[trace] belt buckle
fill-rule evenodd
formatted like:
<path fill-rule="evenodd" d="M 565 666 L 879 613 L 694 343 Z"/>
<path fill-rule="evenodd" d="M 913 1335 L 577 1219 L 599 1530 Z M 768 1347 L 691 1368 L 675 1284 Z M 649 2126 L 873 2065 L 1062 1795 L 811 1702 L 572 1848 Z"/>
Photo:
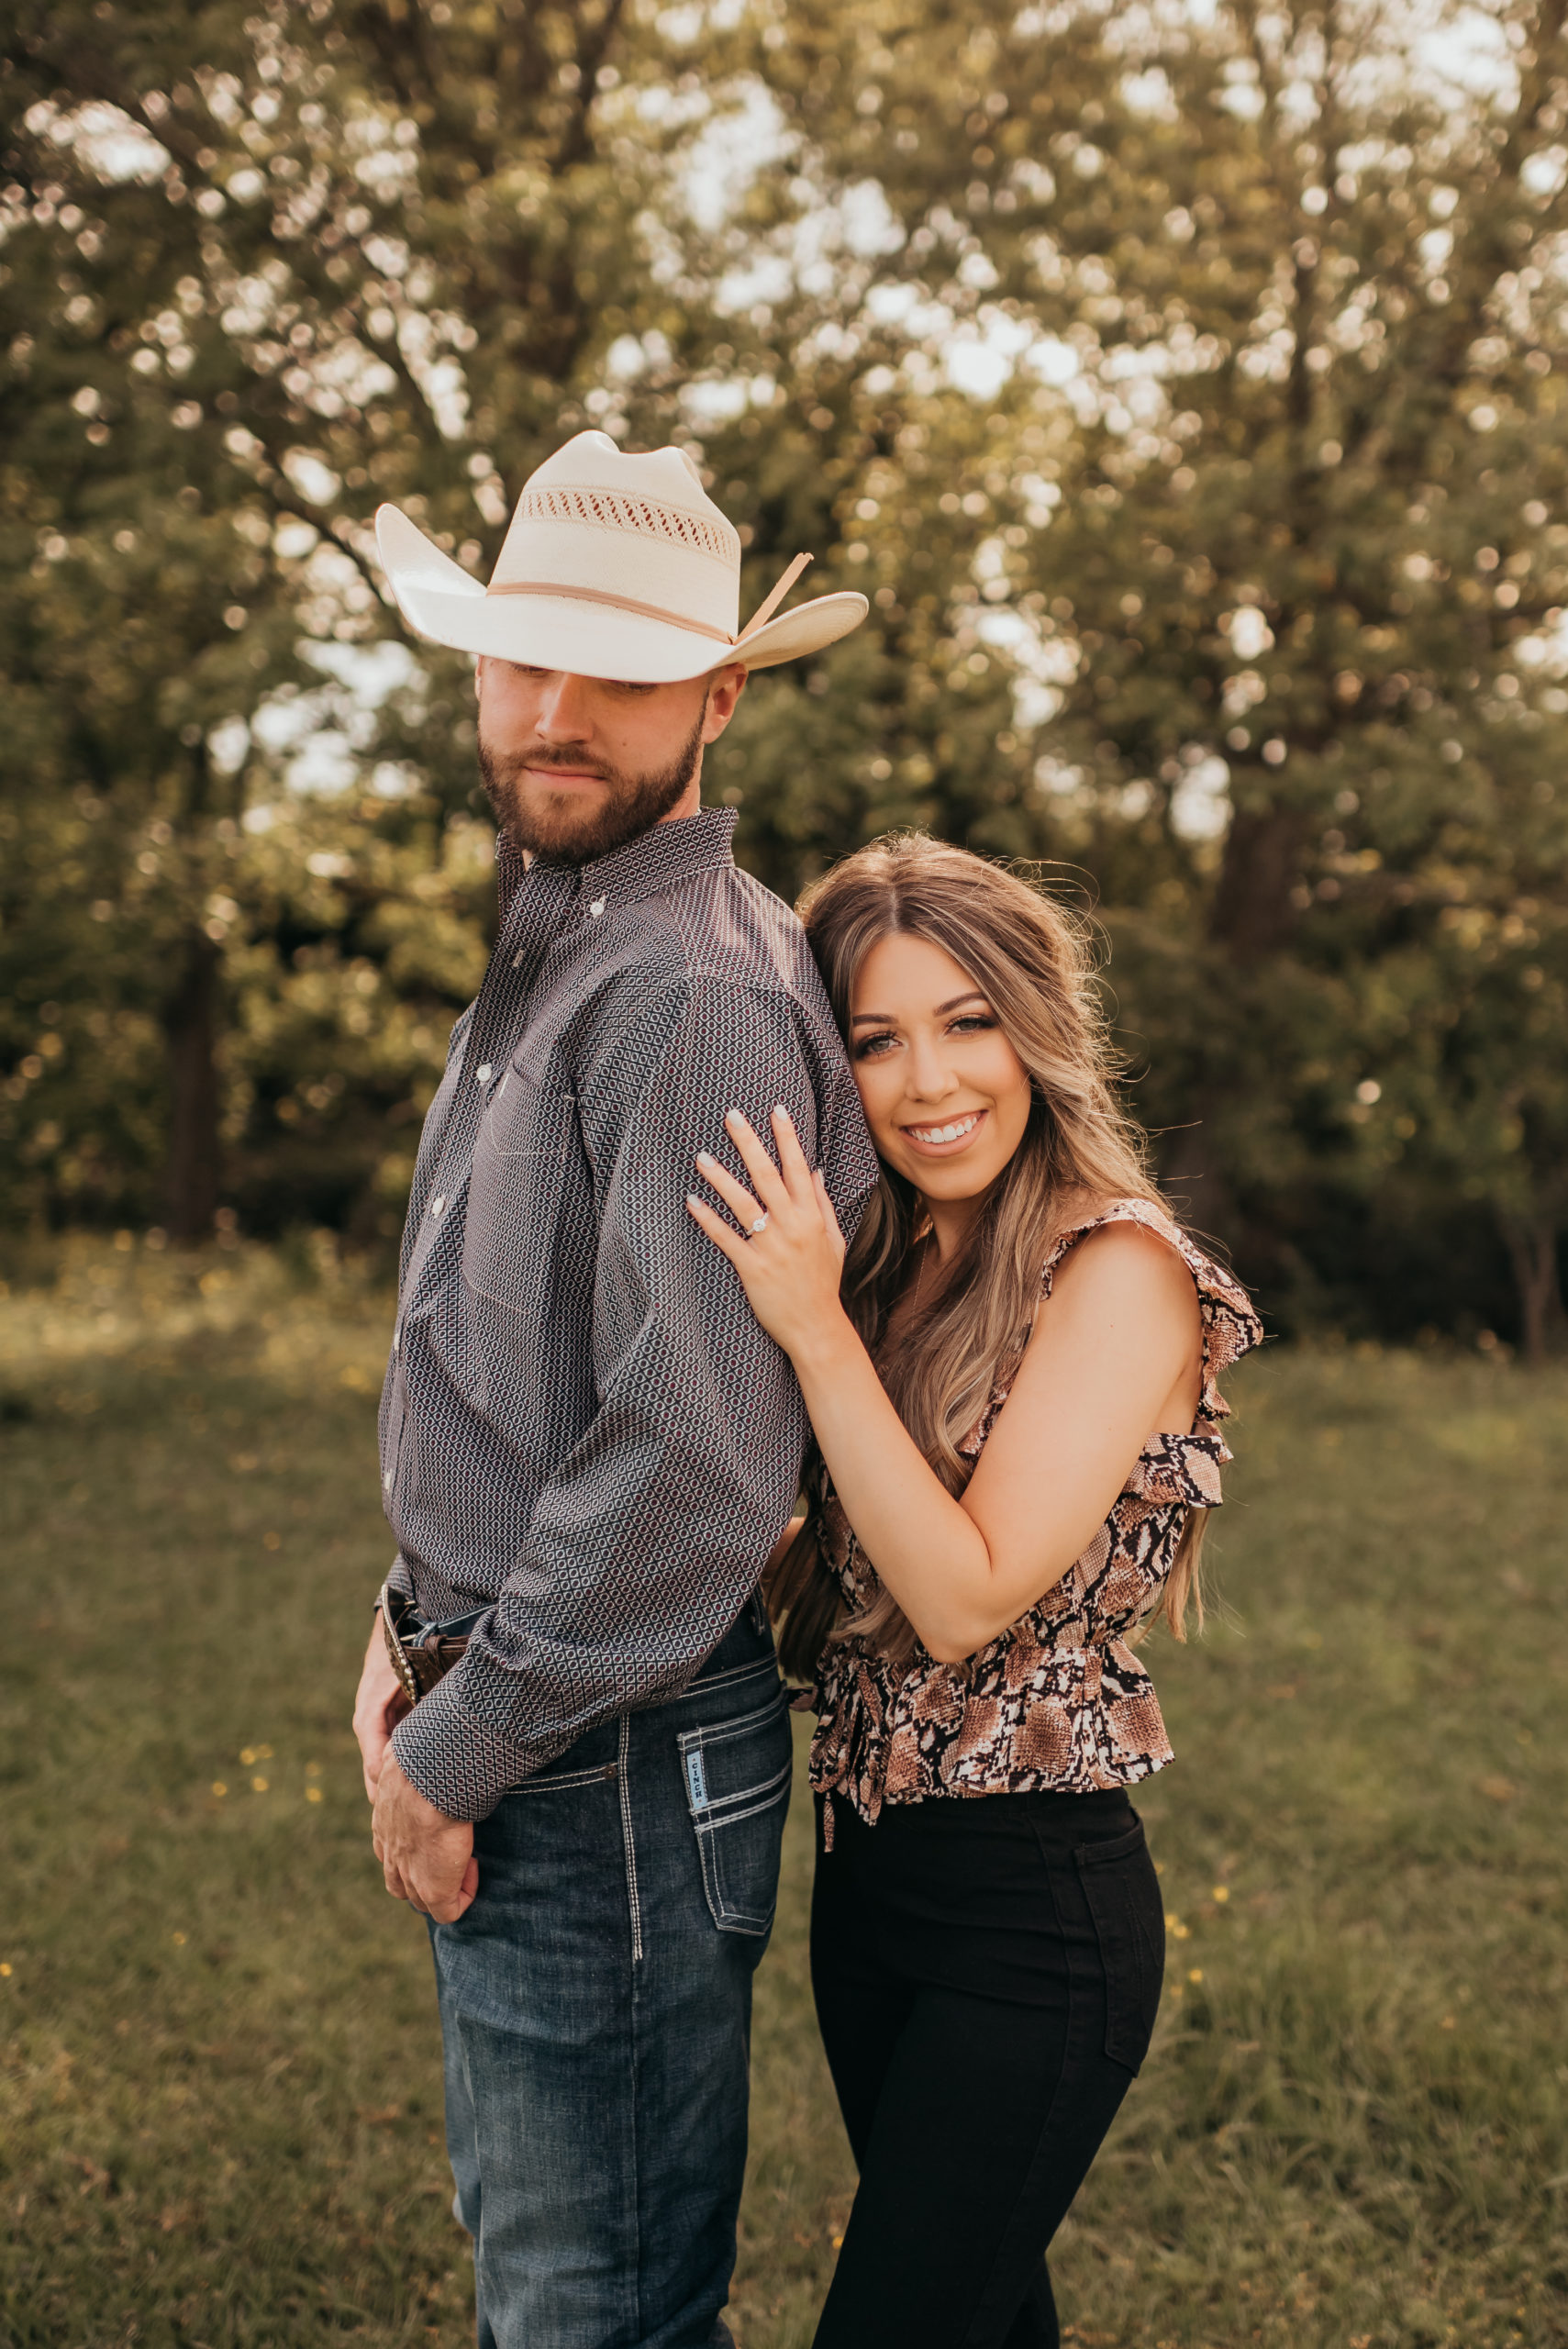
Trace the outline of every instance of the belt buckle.
<path fill-rule="evenodd" d="M 384 1644 L 400 1687 L 411 1708 L 417 1704 L 421 1693 L 402 1642 L 401 1625 L 414 1610 L 410 1602 L 403 1593 L 394 1590 L 388 1583 L 384 1584 L 379 1601 Z"/>

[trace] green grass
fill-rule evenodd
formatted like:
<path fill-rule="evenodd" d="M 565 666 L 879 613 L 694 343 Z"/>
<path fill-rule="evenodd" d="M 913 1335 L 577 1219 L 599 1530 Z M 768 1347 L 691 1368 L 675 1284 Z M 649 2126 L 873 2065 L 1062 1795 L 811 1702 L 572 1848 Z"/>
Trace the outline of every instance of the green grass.
<path fill-rule="evenodd" d="M 471 2267 L 447 2208 L 434 2013 L 422 1928 L 380 1891 L 347 1720 L 369 1603 L 388 1550 L 374 1484 L 373 1419 L 387 1303 L 334 1272 L 232 1251 L 187 1266 L 78 1242 L 51 1286 L 0 1297 L 0 1477 L 6 1529 L 6 1655 L 1 1676 L 0 2339 L 16 2349 L 289 2349 L 338 2338 L 455 2345 L 470 2339 Z M 1199 1646 L 1153 1650 L 1179 1764 L 1141 1799 L 1175 1929 L 1155 2049 L 1060 2242 L 1053 2265 L 1074 2340 L 1112 2349 L 1432 2349 L 1568 2343 L 1568 2115 L 1562 1845 L 1567 1380 L 1459 1358 L 1275 1351 L 1238 1380 L 1240 1457 L 1214 1549 L 1225 1609 Z M 803 1801 L 792 1819 L 780 1925 L 758 1984 L 753 2147 L 733 2319 L 744 2349 L 805 2349 L 853 2181 L 816 2041 L 803 1961 L 810 1835 Z"/>

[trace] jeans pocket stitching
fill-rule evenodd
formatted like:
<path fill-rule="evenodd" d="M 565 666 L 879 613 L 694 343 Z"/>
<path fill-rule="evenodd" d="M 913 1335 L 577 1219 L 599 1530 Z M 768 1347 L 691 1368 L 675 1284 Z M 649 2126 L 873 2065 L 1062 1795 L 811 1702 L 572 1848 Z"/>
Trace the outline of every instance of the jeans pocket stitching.
<path fill-rule="evenodd" d="M 733 1838 L 746 1824 L 776 1811 L 783 1819 L 791 1795 L 794 1771 L 792 1752 L 771 1776 L 713 1799 L 708 1793 L 705 1776 L 699 1774 L 704 1798 L 698 1802 L 689 1757 L 728 1745 L 742 1730 L 755 1735 L 782 1721 L 788 1736 L 788 1715 L 782 1687 L 775 1699 L 734 1721 L 676 1733 L 687 1808 L 695 1841 L 704 1894 L 716 1930 L 761 1939 L 769 1932 L 776 1908 L 776 1866 L 773 1876 L 773 1897 L 764 1907 L 751 1905 L 726 1863 L 726 1837 Z M 754 1872 L 755 1856 L 746 1863 L 747 1873 Z"/>
<path fill-rule="evenodd" d="M 778 1690 L 764 1705 L 732 1720 L 711 1726 L 701 1725 L 691 1730 L 678 1731 L 677 1736 L 683 1756 L 695 1746 L 699 1750 L 726 1742 L 737 1736 L 754 1730 L 775 1711 L 784 1709 L 785 1693 L 781 1683 Z"/>
<path fill-rule="evenodd" d="M 783 1798 L 793 1776 L 792 1765 L 787 1765 L 772 1778 L 726 1798 L 717 1804 L 707 1802 L 699 1809 L 688 1799 L 695 1823 L 702 1830 L 712 1831 L 737 1823 L 769 1808 Z M 736 1803 L 745 1803 L 745 1809 L 732 1808 Z"/>
<path fill-rule="evenodd" d="M 727 1819 L 717 1822 L 695 1820 L 706 1892 L 711 1876 L 710 1909 L 720 1930 L 760 1934 L 769 1929 L 776 1905 L 776 1898 L 765 1911 L 744 1907 L 729 1889 L 718 1831 L 738 1823 L 738 1820 Z M 743 1816 L 751 1817 L 786 1804 L 790 1789 L 787 1779 L 766 1803 L 760 1803 Z"/>
<path fill-rule="evenodd" d="M 775 1655 L 770 1654 L 753 1662 L 730 1667 L 724 1672 L 708 1676 L 699 1675 L 675 1701 L 695 1698 L 706 1698 L 718 1689 L 731 1687 L 746 1678 L 760 1676 L 768 1673 L 777 1674 L 778 1667 Z"/>

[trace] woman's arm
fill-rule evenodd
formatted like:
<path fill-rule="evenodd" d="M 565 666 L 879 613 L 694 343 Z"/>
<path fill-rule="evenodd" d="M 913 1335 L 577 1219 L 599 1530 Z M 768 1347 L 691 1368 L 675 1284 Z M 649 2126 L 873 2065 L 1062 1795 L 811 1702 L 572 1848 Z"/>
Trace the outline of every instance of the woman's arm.
<path fill-rule="evenodd" d="M 706 1204 L 693 1198 L 692 1213 L 734 1264 L 758 1318 L 790 1356 L 840 1500 L 867 1555 L 932 1655 L 950 1662 L 971 1655 L 1032 1606 L 1066 1573 L 1105 1521 L 1145 1441 L 1173 1412 L 1190 1428 L 1197 1397 L 1201 1334 L 1195 1291 L 1184 1264 L 1154 1235 L 1134 1225 L 1111 1225 L 1083 1241 L 1065 1261 L 1030 1340 L 1008 1400 L 962 1499 L 948 1493 L 904 1428 L 838 1298 L 844 1244 L 819 1182 L 810 1174 L 788 1119 L 775 1113 L 779 1169 L 743 1119 L 729 1124 L 769 1223 L 762 1234 L 743 1239 Z M 761 1210 L 746 1190 L 709 1160 L 701 1172 L 748 1227 Z"/>

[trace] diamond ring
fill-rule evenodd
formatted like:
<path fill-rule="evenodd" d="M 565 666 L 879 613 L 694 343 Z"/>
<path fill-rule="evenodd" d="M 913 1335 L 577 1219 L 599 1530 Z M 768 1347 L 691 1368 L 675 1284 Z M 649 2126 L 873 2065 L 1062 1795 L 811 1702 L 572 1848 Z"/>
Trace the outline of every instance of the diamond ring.
<path fill-rule="evenodd" d="M 748 1226 L 749 1236 L 760 1235 L 767 1227 L 769 1222 L 769 1213 L 765 1211 Z"/>

